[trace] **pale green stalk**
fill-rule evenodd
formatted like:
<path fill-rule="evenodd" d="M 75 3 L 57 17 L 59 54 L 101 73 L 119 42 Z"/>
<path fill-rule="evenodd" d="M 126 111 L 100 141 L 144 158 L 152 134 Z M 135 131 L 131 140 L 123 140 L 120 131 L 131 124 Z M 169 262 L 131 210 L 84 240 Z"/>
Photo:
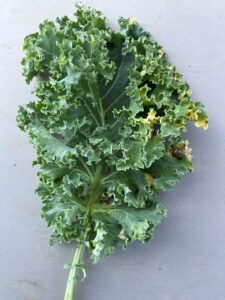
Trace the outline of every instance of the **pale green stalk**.
<path fill-rule="evenodd" d="M 66 291 L 65 293 L 64 300 L 74 300 L 75 291 L 77 286 L 78 280 L 78 276 L 80 268 L 81 269 L 80 265 L 82 264 L 85 247 L 86 246 L 82 243 L 80 243 L 77 248 L 72 262 L 72 266 L 70 271 L 67 283 Z"/>

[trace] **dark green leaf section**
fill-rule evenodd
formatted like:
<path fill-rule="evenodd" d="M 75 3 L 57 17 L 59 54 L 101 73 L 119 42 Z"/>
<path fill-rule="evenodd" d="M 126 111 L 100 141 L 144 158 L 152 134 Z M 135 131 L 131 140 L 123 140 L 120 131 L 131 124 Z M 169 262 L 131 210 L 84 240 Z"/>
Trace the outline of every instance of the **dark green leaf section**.
<path fill-rule="evenodd" d="M 99 11 L 77 4 L 74 21 L 67 17 L 59 18 L 54 22 L 46 20 L 40 26 L 38 32 L 29 35 L 25 38 L 24 47 L 25 55 L 22 61 L 23 73 L 28 83 L 36 78 L 34 92 L 36 100 L 19 109 L 17 117 L 18 126 L 28 133 L 30 141 L 36 149 L 37 157 L 34 163 L 40 166 L 38 174 L 40 180 L 37 191 L 43 202 L 42 216 L 53 231 L 51 242 L 61 241 L 84 240 L 92 253 L 92 256 L 96 261 L 101 253 L 111 254 L 118 245 L 124 246 L 135 240 L 146 241 L 151 239 L 154 229 L 166 215 L 166 209 L 157 200 L 159 190 L 167 191 L 175 186 L 186 172 L 192 169 L 190 150 L 187 142 L 182 140 L 181 135 L 186 129 L 187 120 L 193 121 L 197 127 L 207 128 L 207 116 L 201 103 L 192 101 L 189 86 L 172 65 L 168 63 L 166 56 L 161 46 L 132 19 L 119 18 L 120 31 L 116 32 L 107 26 L 106 20 Z"/>
<path fill-rule="evenodd" d="M 192 165 L 190 161 L 185 157 L 179 160 L 177 159 L 171 158 L 170 156 L 166 155 L 160 159 L 153 164 L 149 171 L 150 171 L 154 179 L 155 188 L 159 190 L 164 190 L 162 191 L 170 190 L 178 183 L 186 172 L 192 170 Z"/>
<path fill-rule="evenodd" d="M 96 223 L 96 229 L 97 233 L 93 242 L 95 246 L 92 256 L 96 261 L 102 249 L 106 255 L 112 253 L 115 249 L 115 245 L 118 244 L 126 245 L 128 243 L 135 240 L 147 241 L 151 239 L 153 232 L 154 227 L 160 224 L 163 219 L 166 215 L 166 211 L 163 205 L 158 203 L 149 207 L 141 208 L 134 208 L 123 206 L 118 206 L 115 208 L 108 208 L 104 206 L 98 205 L 95 210 L 93 216 Z M 108 232 L 113 232 L 114 233 L 109 235 Z"/>

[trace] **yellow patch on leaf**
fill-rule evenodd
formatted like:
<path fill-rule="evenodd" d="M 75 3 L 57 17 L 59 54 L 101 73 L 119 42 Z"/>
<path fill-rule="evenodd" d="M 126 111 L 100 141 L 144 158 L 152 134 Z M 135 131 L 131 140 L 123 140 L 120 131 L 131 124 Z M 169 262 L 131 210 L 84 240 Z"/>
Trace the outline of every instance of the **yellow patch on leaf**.
<path fill-rule="evenodd" d="M 144 119 L 147 124 L 156 123 L 158 123 L 158 118 L 156 116 L 156 112 L 155 110 L 151 108 L 148 113 L 147 117 Z"/>
<path fill-rule="evenodd" d="M 129 18 L 129 25 L 133 25 L 137 24 L 137 19 L 133 16 Z"/>
<path fill-rule="evenodd" d="M 206 130 L 208 129 L 208 120 L 206 119 L 198 119 L 195 123 L 196 127 L 202 128 Z"/>
<path fill-rule="evenodd" d="M 194 121 L 196 121 L 198 118 L 197 112 L 192 110 L 187 114 L 187 120 Z"/>
<path fill-rule="evenodd" d="M 144 177 L 148 185 L 148 186 L 152 186 L 154 184 L 154 180 L 152 176 L 149 174 L 148 173 L 144 173 Z"/>

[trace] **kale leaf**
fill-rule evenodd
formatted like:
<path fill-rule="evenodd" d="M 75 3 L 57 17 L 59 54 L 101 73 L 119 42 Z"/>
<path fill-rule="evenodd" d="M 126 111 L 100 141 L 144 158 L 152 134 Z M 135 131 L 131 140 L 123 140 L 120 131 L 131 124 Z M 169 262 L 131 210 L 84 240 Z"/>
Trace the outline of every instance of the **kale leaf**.
<path fill-rule="evenodd" d="M 152 38 L 150 34 L 142 29 L 134 18 L 127 19 L 119 17 L 120 31 L 115 31 L 106 24 L 106 20 L 99 11 L 77 3 L 74 21 L 67 17 L 59 18 L 54 22 L 46 20 L 40 26 L 38 32 L 28 35 L 25 39 L 24 45 L 25 55 L 22 61 L 23 73 L 28 84 L 36 77 L 34 92 L 37 100 L 20 107 L 17 116 L 18 126 L 28 133 L 30 142 L 34 145 L 37 155 L 35 162 L 39 167 L 38 175 L 40 180 L 36 191 L 42 200 L 42 217 L 53 230 L 50 243 L 78 241 L 78 247 L 71 268 L 65 299 L 70 300 L 74 297 L 73 287 L 76 283 L 79 269 L 84 270 L 82 258 L 84 247 L 88 248 L 94 261 L 98 261 L 101 254 L 110 255 L 118 245 L 124 247 L 133 240 L 147 241 L 151 239 L 155 228 L 166 215 L 166 208 L 158 200 L 158 192 L 172 189 L 181 179 L 186 172 L 192 170 L 191 153 L 188 143 L 180 137 L 186 130 L 187 121 L 193 121 L 197 127 L 207 128 L 207 117 L 201 102 L 193 102 L 189 85 L 168 61 L 162 47 Z"/>

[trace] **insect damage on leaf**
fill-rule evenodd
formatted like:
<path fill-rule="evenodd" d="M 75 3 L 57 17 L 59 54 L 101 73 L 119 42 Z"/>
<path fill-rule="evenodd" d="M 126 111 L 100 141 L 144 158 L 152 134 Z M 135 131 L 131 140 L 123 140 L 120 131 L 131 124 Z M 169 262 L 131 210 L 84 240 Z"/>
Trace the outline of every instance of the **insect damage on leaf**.
<path fill-rule="evenodd" d="M 84 245 L 89 248 L 92 257 L 96 262 L 101 254 L 109 255 L 119 246 L 125 247 L 134 240 L 146 241 L 151 240 L 155 226 L 159 225 L 166 214 L 166 209 L 158 200 L 158 192 L 173 189 L 187 171 L 192 169 L 191 156 L 188 142 L 183 140 L 181 136 L 186 130 L 187 121 L 193 121 L 197 127 L 207 128 L 207 116 L 201 103 L 192 101 L 189 85 L 168 61 L 162 48 L 150 35 L 139 26 L 135 18 L 119 18 L 120 31 L 115 31 L 108 26 L 105 19 L 100 12 L 77 3 L 74 21 L 67 17 L 59 18 L 54 22 L 46 20 L 40 26 L 38 32 L 29 35 L 25 38 L 24 47 L 25 55 L 22 61 L 23 73 L 28 83 L 37 78 L 34 90 L 36 101 L 20 107 L 17 116 L 18 126 L 28 133 L 30 142 L 35 146 L 37 157 L 34 163 L 40 166 L 38 174 L 40 180 L 37 191 L 42 200 L 42 217 L 53 230 L 51 243 L 77 241 L 81 244 L 75 255 L 65 299 L 73 299 L 71 283 L 76 284 L 76 272 L 83 263 L 81 258 Z"/>

